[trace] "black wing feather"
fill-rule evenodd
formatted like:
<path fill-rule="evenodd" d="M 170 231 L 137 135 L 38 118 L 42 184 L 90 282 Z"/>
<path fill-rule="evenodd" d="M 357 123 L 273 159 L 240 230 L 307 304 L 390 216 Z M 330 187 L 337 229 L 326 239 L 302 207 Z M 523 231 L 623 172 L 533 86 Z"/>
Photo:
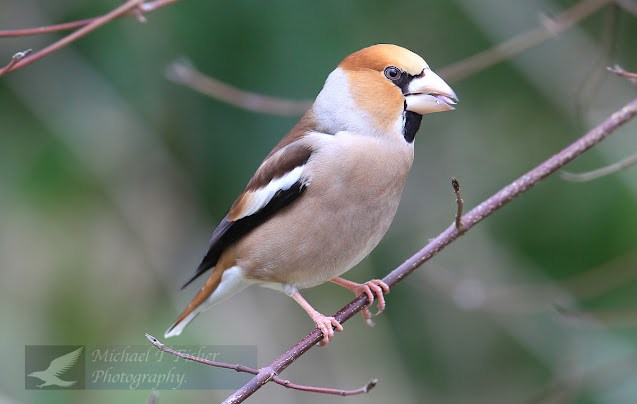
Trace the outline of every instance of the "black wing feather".
<path fill-rule="evenodd" d="M 267 205 L 255 213 L 235 221 L 227 221 L 228 213 L 224 218 L 212 234 L 209 246 L 209 250 L 202 260 L 195 273 L 182 287 L 182 289 L 188 285 L 209 269 L 215 266 L 224 250 L 230 245 L 264 222 L 275 213 L 284 208 L 294 201 L 304 192 L 307 187 L 307 182 L 303 181 L 298 181 L 286 190 L 279 190 L 272 198 Z"/>

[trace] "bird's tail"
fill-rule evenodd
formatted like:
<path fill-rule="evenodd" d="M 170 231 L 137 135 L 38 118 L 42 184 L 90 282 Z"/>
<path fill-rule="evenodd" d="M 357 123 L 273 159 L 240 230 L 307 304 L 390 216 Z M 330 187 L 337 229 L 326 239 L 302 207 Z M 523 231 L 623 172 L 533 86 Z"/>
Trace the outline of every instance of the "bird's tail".
<path fill-rule="evenodd" d="M 223 264 L 227 261 L 222 258 L 217 264 L 212 273 L 202 288 L 184 311 L 170 328 L 165 332 L 164 337 L 170 337 L 180 335 L 183 330 L 189 322 L 193 320 L 199 313 L 211 307 L 215 304 L 231 296 L 255 282 L 243 278 L 240 267 L 233 260 L 230 266 Z"/>

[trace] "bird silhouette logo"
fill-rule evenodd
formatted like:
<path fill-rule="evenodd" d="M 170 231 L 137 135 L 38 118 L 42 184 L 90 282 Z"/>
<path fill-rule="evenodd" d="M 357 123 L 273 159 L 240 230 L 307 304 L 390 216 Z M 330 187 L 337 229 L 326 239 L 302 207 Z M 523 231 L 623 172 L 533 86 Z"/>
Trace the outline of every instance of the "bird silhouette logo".
<path fill-rule="evenodd" d="M 43 383 L 35 386 L 39 388 L 50 386 L 56 386 L 64 388 L 70 387 L 77 383 L 77 380 L 64 380 L 60 378 L 75 365 L 82 351 L 83 347 L 80 348 L 53 359 L 47 369 L 40 371 L 36 371 L 29 374 L 27 376 L 36 378 L 41 380 Z"/>

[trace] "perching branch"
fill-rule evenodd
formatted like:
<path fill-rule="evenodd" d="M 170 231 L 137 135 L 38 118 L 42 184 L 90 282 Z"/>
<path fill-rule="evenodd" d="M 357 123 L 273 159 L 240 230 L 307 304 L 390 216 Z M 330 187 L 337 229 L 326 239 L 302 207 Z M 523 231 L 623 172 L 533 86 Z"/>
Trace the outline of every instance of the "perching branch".
<path fill-rule="evenodd" d="M 467 231 L 486 217 L 574 159 L 607 137 L 622 125 L 637 115 L 637 97 L 584 136 L 513 182 L 473 209 L 462 218 L 463 230 Z M 316 329 L 309 334 L 271 364 L 260 370 L 256 376 L 224 401 L 225 404 L 242 402 L 285 369 L 293 362 L 314 346 L 323 338 L 320 330 Z M 391 288 L 464 233 L 458 230 L 454 223 L 417 253 L 387 275 L 382 280 Z M 341 324 L 352 317 L 368 304 L 368 297 L 363 293 L 334 315 L 335 319 Z"/>
<path fill-rule="evenodd" d="M 143 13 L 153 11 L 161 7 L 180 1 L 181 0 L 159 0 L 144 2 L 147 0 L 128 0 L 122 5 L 102 16 L 70 23 L 56 25 L 29 29 L 8 31 L 0 31 L 0 37 L 29 35 L 50 32 L 64 29 L 81 28 L 30 56 L 22 59 L 16 63 L 12 61 L 1 69 L 0 67 L 0 76 L 23 67 L 56 51 L 96 29 L 111 21 L 128 14 Z"/>
<path fill-rule="evenodd" d="M 174 355 L 183 359 L 197 362 L 211 366 L 235 370 L 235 371 L 249 373 L 254 375 L 258 375 L 259 371 L 255 369 L 241 365 L 235 365 L 208 360 L 174 350 L 168 347 L 151 335 L 146 333 L 145 336 L 151 343 L 161 351 Z M 294 384 L 287 380 L 282 379 L 274 375 L 270 380 L 287 388 L 304 391 L 345 396 L 355 395 L 369 392 L 377 384 L 378 380 L 374 378 L 364 386 L 358 389 L 352 390 L 344 390 L 307 386 Z"/>

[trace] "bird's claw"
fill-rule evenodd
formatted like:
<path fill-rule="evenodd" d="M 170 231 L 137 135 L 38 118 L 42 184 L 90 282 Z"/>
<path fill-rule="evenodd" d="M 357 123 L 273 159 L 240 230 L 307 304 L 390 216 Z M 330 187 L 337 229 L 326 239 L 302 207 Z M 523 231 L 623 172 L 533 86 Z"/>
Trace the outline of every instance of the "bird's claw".
<path fill-rule="evenodd" d="M 339 332 L 343 330 L 342 325 L 333 317 L 327 317 L 317 312 L 310 316 L 312 319 L 323 334 L 323 338 L 321 342 L 319 342 L 319 346 L 326 346 L 333 337 L 334 335 L 334 329 Z"/>
<path fill-rule="evenodd" d="M 365 293 L 368 298 L 368 305 L 362 309 L 362 314 L 368 325 L 373 327 L 375 325 L 371 318 L 380 315 L 384 310 L 386 306 L 384 294 L 389 293 L 389 286 L 384 282 L 378 279 L 374 279 L 361 284 L 356 293 Z M 374 300 L 374 294 L 378 299 L 378 305 L 377 303 L 378 311 L 374 314 L 372 314 L 368 307 L 371 306 Z"/>

